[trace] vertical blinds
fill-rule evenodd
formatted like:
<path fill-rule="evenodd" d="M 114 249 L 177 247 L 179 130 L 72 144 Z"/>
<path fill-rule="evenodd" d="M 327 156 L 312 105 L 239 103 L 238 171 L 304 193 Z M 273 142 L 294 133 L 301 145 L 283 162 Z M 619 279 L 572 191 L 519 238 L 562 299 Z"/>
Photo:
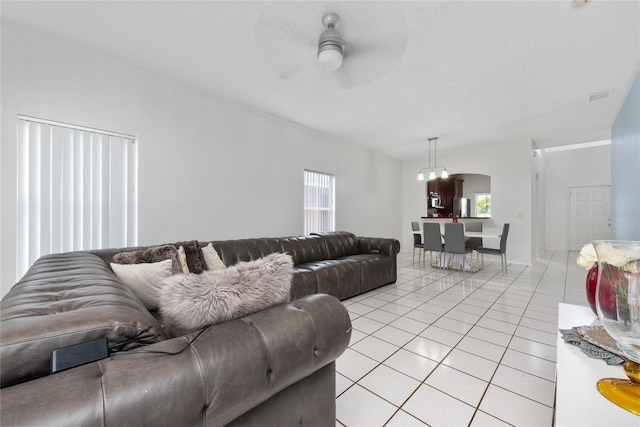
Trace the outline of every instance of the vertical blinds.
<path fill-rule="evenodd" d="M 335 176 L 328 174 L 306 170 L 304 172 L 304 230 L 305 234 L 309 234 L 313 232 L 335 231 L 335 209 L 334 205 L 335 195 Z"/>
<path fill-rule="evenodd" d="M 137 244 L 137 147 L 135 137 L 73 126 L 19 115 L 18 119 L 17 260 L 17 278 L 21 277 L 38 257 L 51 253 L 111 247 L 133 246 Z"/>

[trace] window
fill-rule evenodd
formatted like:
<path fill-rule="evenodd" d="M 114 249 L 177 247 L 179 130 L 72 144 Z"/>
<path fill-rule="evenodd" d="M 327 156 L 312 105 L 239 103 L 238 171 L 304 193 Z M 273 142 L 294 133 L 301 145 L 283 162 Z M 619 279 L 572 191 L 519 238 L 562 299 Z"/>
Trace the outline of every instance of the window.
<path fill-rule="evenodd" d="M 304 172 L 304 231 L 305 235 L 315 232 L 335 231 L 335 176 L 328 174 L 306 170 Z"/>
<path fill-rule="evenodd" d="M 484 217 L 488 218 L 491 217 L 491 194 L 486 194 L 476 193 L 475 197 L 476 217 Z"/>
<path fill-rule="evenodd" d="M 21 277 L 38 257 L 51 253 L 111 247 L 133 246 L 137 244 L 137 146 L 135 137 L 85 128 L 24 116 L 18 116 L 17 215 L 17 278 Z"/>

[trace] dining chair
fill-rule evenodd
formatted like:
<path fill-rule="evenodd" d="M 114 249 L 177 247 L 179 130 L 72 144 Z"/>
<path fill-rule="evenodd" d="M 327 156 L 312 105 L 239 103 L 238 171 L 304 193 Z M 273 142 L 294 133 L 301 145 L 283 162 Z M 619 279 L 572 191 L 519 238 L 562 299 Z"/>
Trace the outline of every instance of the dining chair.
<path fill-rule="evenodd" d="M 420 228 L 419 222 L 413 220 L 411 223 L 412 228 L 413 240 L 414 240 L 413 245 L 413 263 L 415 263 L 415 257 L 416 249 L 419 249 L 419 263 L 421 258 L 423 250 L 422 236 L 419 232 Z"/>
<path fill-rule="evenodd" d="M 426 223 L 426 221 L 423 225 L 423 233 L 424 237 L 423 248 L 425 252 L 428 251 L 430 252 L 430 266 L 433 266 L 432 259 L 433 252 L 436 251 L 438 252 L 438 265 L 442 268 L 443 265 L 441 257 L 444 247 L 442 241 L 442 237 L 439 223 Z M 426 253 L 423 259 L 423 266 L 424 266 L 426 255 Z"/>
<path fill-rule="evenodd" d="M 483 255 L 486 254 L 499 255 L 501 258 L 501 267 L 505 274 L 508 274 L 507 265 L 506 245 L 510 224 L 508 223 L 504 223 L 502 233 L 500 239 L 500 246 L 498 249 L 494 248 L 490 248 L 482 247 L 476 249 L 480 254 L 481 258 L 482 268 L 484 268 L 484 262 Z"/>
<path fill-rule="evenodd" d="M 480 255 L 476 248 L 482 247 L 483 243 L 482 237 L 471 237 L 466 239 L 466 247 L 471 249 L 471 250 L 476 252 L 477 261 L 479 265 L 480 259 Z M 483 232 L 482 222 L 468 222 L 464 224 L 465 231 L 476 232 Z M 473 259 L 473 253 L 472 256 Z"/>
<path fill-rule="evenodd" d="M 444 253 L 454 255 L 462 255 L 461 269 L 464 271 L 466 260 L 466 254 L 471 252 L 471 249 L 466 247 L 464 233 L 464 225 L 461 223 L 445 223 L 445 232 L 444 237 L 445 241 L 444 246 Z"/>
<path fill-rule="evenodd" d="M 413 233 L 413 238 L 414 242 L 413 247 L 413 263 L 415 263 L 415 257 L 416 249 L 419 249 L 419 263 L 421 258 L 424 246 L 422 242 L 422 238 L 421 234 Z"/>

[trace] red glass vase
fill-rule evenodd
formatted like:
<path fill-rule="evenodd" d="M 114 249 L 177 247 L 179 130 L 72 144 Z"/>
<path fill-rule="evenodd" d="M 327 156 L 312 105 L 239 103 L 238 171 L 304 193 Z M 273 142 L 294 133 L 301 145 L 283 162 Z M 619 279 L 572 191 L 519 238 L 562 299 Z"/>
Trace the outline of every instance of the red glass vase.
<path fill-rule="evenodd" d="M 597 317 L 596 302 L 596 293 L 598 274 L 598 264 L 595 264 L 588 272 L 586 278 L 586 294 L 588 303 L 593 312 Z"/>
<path fill-rule="evenodd" d="M 612 318 L 617 318 L 617 311 L 616 294 L 608 279 L 608 275 L 603 274 L 601 278 L 601 291 L 600 295 L 601 301 L 601 309 Z M 596 302 L 596 296 L 598 276 L 598 264 L 595 264 L 588 272 L 586 278 L 586 293 L 588 303 L 593 312 L 597 315 Z"/>

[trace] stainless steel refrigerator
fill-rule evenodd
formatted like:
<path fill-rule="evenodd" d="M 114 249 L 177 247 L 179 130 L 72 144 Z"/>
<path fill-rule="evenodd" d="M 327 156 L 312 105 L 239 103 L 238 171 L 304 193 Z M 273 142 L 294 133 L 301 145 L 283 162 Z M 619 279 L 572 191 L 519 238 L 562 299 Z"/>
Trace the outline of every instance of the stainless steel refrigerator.
<path fill-rule="evenodd" d="M 454 198 L 453 205 L 453 215 L 462 218 L 470 216 L 471 205 L 470 204 L 470 199 L 466 198 Z"/>

